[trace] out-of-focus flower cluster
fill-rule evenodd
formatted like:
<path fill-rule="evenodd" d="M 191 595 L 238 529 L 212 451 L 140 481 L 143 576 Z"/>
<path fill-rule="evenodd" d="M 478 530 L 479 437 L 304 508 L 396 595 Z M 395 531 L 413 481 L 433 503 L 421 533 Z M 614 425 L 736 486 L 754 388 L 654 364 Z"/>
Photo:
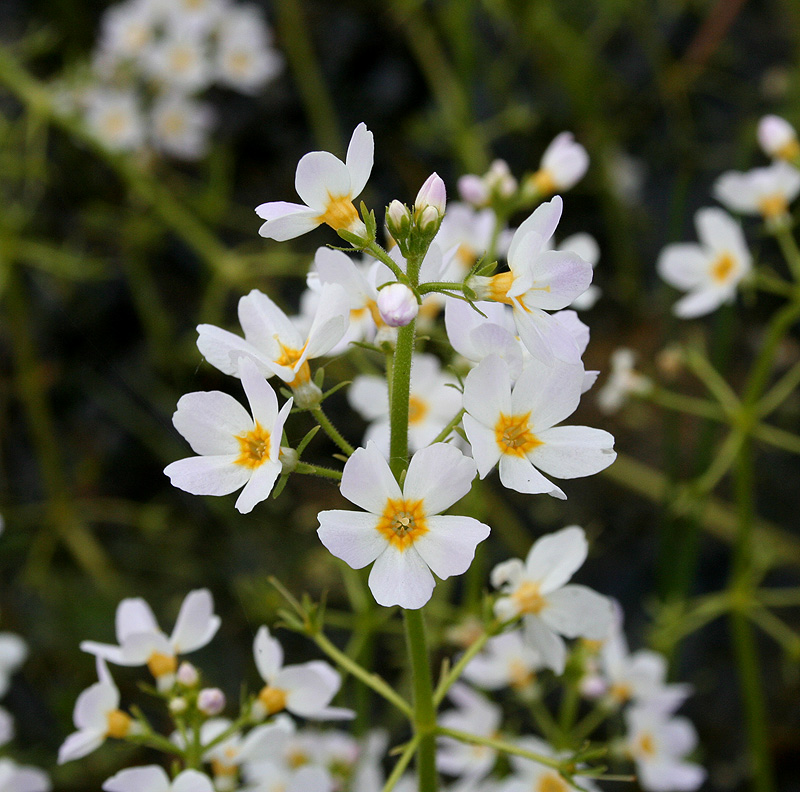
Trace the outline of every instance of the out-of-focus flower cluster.
<path fill-rule="evenodd" d="M 88 129 L 104 147 L 114 151 L 153 151 L 188 161 L 203 157 L 214 122 L 214 109 L 199 97 L 213 85 L 254 96 L 283 69 L 283 59 L 273 46 L 273 35 L 258 6 L 226 0 L 127 0 L 109 8 L 102 17 L 100 34 L 90 67 L 62 94 L 64 109 L 74 108 L 81 114 Z"/>

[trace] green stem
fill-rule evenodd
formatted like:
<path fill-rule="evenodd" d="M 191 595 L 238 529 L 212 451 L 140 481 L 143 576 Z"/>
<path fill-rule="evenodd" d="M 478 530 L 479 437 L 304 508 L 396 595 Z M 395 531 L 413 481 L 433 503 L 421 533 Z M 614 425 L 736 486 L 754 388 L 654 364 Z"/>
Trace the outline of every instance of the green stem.
<path fill-rule="evenodd" d="M 408 429 L 411 367 L 415 340 L 415 321 L 399 329 L 397 337 L 392 367 L 390 399 L 390 466 L 394 475 L 398 480 L 408 465 Z"/>
<path fill-rule="evenodd" d="M 654 388 L 641 398 L 665 408 L 690 415 L 714 420 L 725 421 L 725 414 L 720 408 L 718 404 L 705 399 L 687 396 L 659 388 Z"/>
<path fill-rule="evenodd" d="M 794 391 L 800 383 L 800 363 L 796 363 L 793 367 L 786 372 L 758 402 L 757 407 L 757 413 L 759 417 L 765 417 L 779 407 Z"/>
<path fill-rule="evenodd" d="M 460 422 L 466 410 L 461 409 L 457 415 L 450 421 L 434 439 L 431 443 L 445 442 L 450 435 Z"/>
<path fill-rule="evenodd" d="M 405 748 L 382 789 L 382 792 L 391 792 L 399 781 L 417 750 L 421 738 L 419 734 L 416 734 Z"/>
<path fill-rule="evenodd" d="M 384 249 L 373 240 L 363 250 L 369 253 L 375 258 L 389 268 L 397 278 L 399 282 L 408 283 L 408 277 L 398 265 Z"/>
<path fill-rule="evenodd" d="M 450 291 L 451 292 L 464 292 L 464 282 L 426 282 L 418 287 L 419 294 L 424 294 L 432 292 Z"/>
<path fill-rule="evenodd" d="M 300 461 L 292 472 L 300 474 L 319 476 L 340 481 L 342 477 L 341 471 L 319 466 L 309 464 Z"/>
<path fill-rule="evenodd" d="M 766 424 L 759 424 L 753 431 L 753 437 L 764 442 L 795 454 L 800 454 L 800 436 L 773 426 Z"/>
<path fill-rule="evenodd" d="M 461 676 L 464 670 L 469 663 L 483 648 L 487 642 L 495 633 L 488 630 L 472 642 L 459 660 L 441 680 L 437 686 L 434 697 L 434 702 L 437 707 L 440 705 L 447 693 L 452 686 Z"/>
<path fill-rule="evenodd" d="M 582 720 L 577 723 L 572 732 L 571 736 L 573 744 L 579 746 L 608 718 L 611 713 L 608 705 L 605 701 L 601 701 L 597 706 L 586 715 Z"/>
<path fill-rule="evenodd" d="M 560 772 L 567 769 L 568 762 L 562 762 L 557 759 L 536 753 L 499 739 L 477 735 L 446 727 L 440 725 L 436 730 L 438 734 L 446 735 L 462 742 L 486 746 L 502 753 L 524 757 L 540 764 L 554 769 Z"/>
<path fill-rule="evenodd" d="M 353 446 L 348 443 L 326 415 L 319 405 L 310 409 L 312 415 L 331 440 L 348 456 L 352 455 L 355 450 Z"/>
<path fill-rule="evenodd" d="M 780 224 L 775 231 L 775 236 L 780 247 L 786 263 L 796 282 L 800 282 L 800 250 L 798 247 L 791 228 L 788 224 Z"/>

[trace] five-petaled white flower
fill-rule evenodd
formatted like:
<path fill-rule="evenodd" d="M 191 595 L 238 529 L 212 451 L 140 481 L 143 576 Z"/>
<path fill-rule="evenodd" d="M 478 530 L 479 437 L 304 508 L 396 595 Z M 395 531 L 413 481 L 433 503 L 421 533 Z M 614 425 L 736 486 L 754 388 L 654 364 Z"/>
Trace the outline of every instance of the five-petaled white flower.
<path fill-rule="evenodd" d="M 731 211 L 751 215 L 760 215 L 769 223 L 782 222 L 788 214 L 788 207 L 800 192 L 800 171 L 785 161 L 779 160 L 766 167 L 753 169 L 746 172 L 729 171 L 724 173 L 716 180 L 713 190 L 715 197 Z"/>
<path fill-rule="evenodd" d="M 556 769 L 522 756 L 511 755 L 509 758 L 513 772 L 500 783 L 497 792 L 571 792 L 576 788 L 590 792 L 600 792 L 599 787 L 593 783 L 591 779 L 579 775 L 575 776 L 575 786 L 570 785 Z M 557 752 L 547 743 L 535 737 L 525 736 L 514 741 L 515 745 L 528 751 L 550 758 L 565 761 L 570 757 L 570 752 Z"/>
<path fill-rule="evenodd" d="M 592 475 L 608 467 L 616 457 L 613 447 L 614 437 L 604 430 L 581 426 L 555 426 L 577 409 L 584 381 L 583 366 L 559 364 L 551 368 L 538 365 L 524 368 L 512 389 L 511 373 L 505 361 L 495 355 L 489 355 L 465 379 L 463 423 L 481 478 L 485 478 L 498 461 L 501 484 L 511 489 L 528 494 L 545 493 L 564 500 L 567 496 L 540 471 L 557 478 L 568 479 Z"/>
<path fill-rule="evenodd" d="M 116 611 L 116 632 L 119 646 L 87 641 L 80 643 L 80 649 L 118 665 L 127 666 L 147 665 L 161 688 L 171 687 L 177 667 L 177 656 L 194 651 L 208 644 L 216 633 L 220 625 L 220 618 L 213 613 L 213 599 L 207 588 L 190 592 L 183 601 L 174 629 L 169 638 L 159 628 L 152 610 L 142 598 L 123 599 Z"/>
<path fill-rule="evenodd" d="M 535 681 L 535 672 L 543 667 L 539 653 L 525 641 L 519 630 L 514 630 L 496 636 L 490 639 L 483 650 L 470 661 L 464 670 L 464 677 L 477 686 L 489 690 L 495 690 L 509 686 L 519 692 L 527 691 Z"/>
<path fill-rule="evenodd" d="M 792 125 L 782 117 L 775 115 L 766 115 L 759 120 L 757 131 L 757 137 L 762 150 L 769 156 L 775 159 L 781 159 L 791 161 L 800 158 L 800 142 L 797 137 L 796 131 Z"/>
<path fill-rule="evenodd" d="M 190 769 L 184 770 L 171 781 L 167 773 L 162 767 L 154 765 L 144 766 L 124 769 L 107 780 L 101 788 L 107 792 L 215 792 L 213 783 L 207 775 L 196 770 Z"/>
<path fill-rule="evenodd" d="M 468 493 L 476 473 L 474 462 L 451 445 L 436 443 L 413 454 L 401 489 L 376 445 L 370 441 L 366 448 L 358 448 L 345 464 L 340 491 L 349 500 L 366 511 L 331 510 L 320 512 L 318 533 L 323 544 L 335 555 L 357 570 L 375 561 L 369 577 L 369 586 L 378 603 L 385 606 L 396 605 L 411 609 L 421 608 L 430 598 L 435 584 L 432 572 L 443 579 L 465 572 L 472 561 L 477 544 L 489 535 L 489 527 L 471 517 L 439 514 Z"/>
<path fill-rule="evenodd" d="M 582 353 L 573 338 L 547 311 L 556 311 L 567 307 L 588 288 L 592 279 L 592 267 L 575 252 L 549 249 L 549 243 L 561 216 L 563 203 L 560 195 L 541 205 L 515 231 L 507 255 L 510 270 L 490 277 L 474 276 L 468 283 L 480 298 L 511 304 L 518 333 L 530 354 L 550 366 L 557 359 L 576 364 L 580 359 Z"/>
<path fill-rule="evenodd" d="M 541 194 L 546 196 L 561 191 L 569 189 L 577 183 L 583 176 L 588 168 L 589 158 L 585 148 L 574 140 L 573 134 L 569 132 L 562 132 L 554 138 L 545 151 L 542 157 L 539 170 L 530 177 L 531 182 Z"/>
<path fill-rule="evenodd" d="M 594 640 L 603 640 L 608 634 L 612 624 L 613 612 L 611 602 L 587 587 L 579 585 L 565 585 L 586 558 L 588 546 L 583 530 L 575 525 L 536 540 L 525 560 L 512 559 L 496 566 L 491 573 L 491 583 L 503 593 L 495 603 L 495 614 L 504 621 L 522 616 L 526 637 L 540 653 L 543 664 L 559 674 L 563 673 L 566 657 L 566 647 L 561 635 L 569 638 L 582 637 Z"/>
<path fill-rule="evenodd" d="M 173 485 L 193 494 L 206 495 L 225 495 L 244 487 L 236 502 L 236 509 L 242 513 L 249 513 L 255 505 L 268 497 L 281 471 L 280 448 L 283 427 L 293 402 L 290 398 L 279 411 L 276 394 L 250 358 L 243 358 L 239 365 L 240 378 L 250 405 L 252 416 L 231 396 L 219 391 L 190 393 L 180 397 L 173 419 L 174 425 L 199 455 L 176 461 L 167 466 L 164 471 Z"/>
<path fill-rule="evenodd" d="M 279 641 L 271 636 L 267 626 L 262 626 L 257 632 L 253 648 L 257 669 L 266 684 L 259 693 L 254 708 L 260 708 L 264 716 L 272 715 L 285 710 L 300 717 L 325 720 L 350 719 L 354 714 L 351 710 L 327 706 L 340 687 L 341 679 L 339 673 L 324 661 L 314 661 L 288 666 L 283 666 L 283 650 Z"/>
<path fill-rule="evenodd" d="M 698 211 L 694 217 L 700 244 L 682 243 L 668 245 L 660 254 L 657 265 L 658 273 L 666 283 L 689 293 L 676 303 L 673 310 L 676 315 L 683 318 L 701 316 L 734 299 L 737 286 L 751 269 L 751 257 L 741 228 L 737 222 L 721 209 L 707 208 Z"/>
<path fill-rule="evenodd" d="M 270 202 L 262 204 L 256 208 L 257 215 L 266 221 L 258 231 L 261 236 L 279 241 L 283 241 L 297 237 L 325 223 L 335 230 L 345 229 L 362 234 L 366 232 L 352 201 L 362 192 L 372 170 L 374 153 L 374 142 L 372 134 L 362 122 L 354 130 L 344 163 L 330 152 L 318 151 L 307 153 L 299 161 L 296 172 L 295 185 L 298 194 L 305 204 L 297 204 L 285 202 Z"/>

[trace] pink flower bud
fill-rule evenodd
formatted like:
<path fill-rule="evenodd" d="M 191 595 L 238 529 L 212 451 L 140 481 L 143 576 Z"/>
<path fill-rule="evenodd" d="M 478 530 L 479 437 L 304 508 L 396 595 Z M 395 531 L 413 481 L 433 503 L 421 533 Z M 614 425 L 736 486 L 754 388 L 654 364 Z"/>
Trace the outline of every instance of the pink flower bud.
<path fill-rule="evenodd" d="M 446 189 L 443 180 L 434 172 L 425 182 L 420 189 L 414 203 L 415 214 L 419 215 L 425 211 L 427 207 L 433 207 L 440 217 L 444 215 L 446 202 Z"/>
<path fill-rule="evenodd" d="M 388 285 L 379 291 L 377 302 L 378 309 L 384 322 L 391 327 L 399 327 L 407 325 L 417 316 L 419 308 L 415 294 L 405 285 L 399 282 Z"/>
<path fill-rule="evenodd" d="M 204 714 L 210 716 L 218 715 L 224 710 L 226 703 L 226 698 L 223 692 L 218 688 L 204 688 L 198 694 L 197 705 L 199 710 Z"/>
<path fill-rule="evenodd" d="M 476 207 L 481 207 L 486 205 L 489 199 L 489 192 L 482 178 L 474 174 L 469 174 L 460 177 L 457 183 L 458 191 L 462 200 Z"/>
<path fill-rule="evenodd" d="M 177 671 L 176 679 L 179 684 L 185 687 L 193 687 L 199 682 L 199 674 L 196 668 L 191 663 L 184 661 L 180 665 Z"/>

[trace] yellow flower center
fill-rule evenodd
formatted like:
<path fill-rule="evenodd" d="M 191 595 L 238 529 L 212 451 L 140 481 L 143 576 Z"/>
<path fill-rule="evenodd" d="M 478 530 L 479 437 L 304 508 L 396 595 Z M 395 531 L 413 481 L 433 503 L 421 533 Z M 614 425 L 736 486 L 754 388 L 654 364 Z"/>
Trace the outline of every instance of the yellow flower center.
<path fill-rule="evenodd" d="M 124 133 L 128 126 L 128 118 L 126 114 L 118 111 L 108 113 L 102 123 L 103 130 L 106 137 L 113 140 L 119 137 Z"/>
<path fill-rule="evenodd" d="M 211 763 L 213 775 L 216 777 L 232 777 L 237 775 L 238 767 L 234 764 L 228 764 L 218 759 L 212 759 Z"/>
<path fill-rule="evenodd" d="M 726 252 L 716 258 L 712 264 L 711 269 L 712 278 L 719 283 L 722 284 L 726 282 L 734 271 L 736 267 L 736 261 L 730 253 Z"/>
<path fill-rule="evenodd" d="M 420 537 L 427 533 L 429 529 L 427 525 L 423 500 L 408 501 L 401 499 L 388 499 L 383 513 L 376 528 L 395 548 L 401 551 L 405 551 Z"/>
<path fill-rule="evenodd" d="M 623 703 L 629 700 L 632 695 L 632 690 L 629 684 L 623 683 L 616 683 L 609 689 L 609 695 L 618 702 Z"/>
<path fill-rule="evenodd" d="M 648 757 L 653 757 L 656 753 L 656 749 L 655 742 L 652 735 L 649 733 L 644 733 L 639 738 L 637 742 L 637 748 L 640 753 Z"/>
<path fill-rule="evenodd" d="M 244 76 L 248 74 L 250 70 L 252 59 L 249 52 L 243 50 L 239 50 L 230 54 L 228 60 L 228 64 L 231 72 L 236 75 L 240 76 Z"/>
<path fill-rule="evenodd" d="M 759 210 L 765 219 L 774 219 L 782 216 L 786 214 L 788 210 L 788 204 L 785 196 L 778 194 L 774 194 L 763 198 L 758 203 Z"/>
<path fill-rule="evenodd" d="M 309 763 L 309 756 L 300 749 L 295 749 L 290 751 L 287 757 L 287 762 L 291 768 L 296 769 Z"/>
<path fill-rule="evenodd" d="M 540 194 L 546 196 L 557 192 L 557 185 L 550 171 L 546 169 L 541 169 L 530 177 L 530 182 Z"/>
<path fill-rule="evenodd" d="M 508 290 L 510 289 L 513 283 L 514 277 L 512 272 L 508 271 L 495 275 L 491 277 L 489 286 L 490 292 L 490 299 L 508 304 L 512 304 L 511 300 L 507 295 Z"/>
<path fill-rule="evenodd" d="M 299 350 L 283 345 L 276 335 L 274 337 L 278 343 L 281 349 L 281 355 L 274 363 L 293 369 L 305 351 L 306 344 Z M 309 364 L 306 360 L 296 372 L 296 376 L 292 381 L 287 383 L 290 388 L 296 388 L 310 381 L 311 377 Z"/>
<path fill-rule="evenodd" d="M 509 674 L 510 686 L 516 690 L 520 690 L 528 686 L 534 680 L 535 676 L 519 659 L 514 659 L 509 664 Z"/>
<path fill-rule="evenodd" d="M 110 711 L 107 715 L 107 736 L 118 739 L 122 739 L 129 734 L 132 720 L 130 716 L 118 709 Z"/>
<path fill-rule="evenodd" d="M 540 592 L 540 587 L 538 583 L 529 581 L 525 581 L 519 587 L 510 597 L 516 604 L 521 614 L 537 614 L 546 607 L 547 602 Z"/>
<path fill-rule="evenodd" d="M 271 687 L 268 685 L 262 689 L 258 695 L 259 700 L 266 710 L 268 714 L 272 715 L 285 709 L 286 705 L 287 696 L 285 691 L 281 689 Z"/>
<path fill-rule="evenodd" d="M 257 421 L 254 429 L 247 433 L 236 437 L 240 447 L 240 454 L 234 463 L 253 469 L 258 467 L 264 462 L 269 460 L 270 452 L 270 432 L 262 427 Z"/>
<path fill-rule="evenodd" d="M 147 662 L 148 668 L 153 676 L 157 679 L 168 674 L 175 673 L 177 666 L 177 657 L 168 655 L 157 652 L 153 652 L 150 656 Z"/>
<path fill-rule="evenodd" d="M 477 253 L 471 246 L 466 243 L 462 243 L 458 248 L 456 252 L 456 258 L 462 266 L 464 270 L 470 270 L 477 260 Z"/>
<path fill-rule="evenodd" d="M 547 772 L 540 777 L 536 786 L 535 792 L 569 792 L 569 787 L 563 778 L 553 772 Z"/>
<path fill-rule="evenodd" d="M 793 138 L 775 152 L 775 156 L 778 158 L 790 161 L 797 159 L 800 155 L 800 142 L 798 142 L 797 138 Z"/>
<path fill-rule="evenodd" d="M 352 202 L 350 195 L 342 196 L 333 196 L 329 193 L 325 212 L 316 218 L 318 222 L 327 224 L 335 230 L 350 228 L 354 223 L 358 222 L 358 214 L 356 209 Z"/>
<path fill-rule="evenodd" d="M 162 122 L 162 128 L 164 133 L 169 136 L 176 136 L 184 132 L 187 126 L 185 117 L 179 113 L 175 112 L 167 115 Z"/>
<path fill-rule="evenodd" d="M 543 444 L 529 429 L 530 413 L 529 413 L 508 416 L 501 413 L 495 427 L 496 442 L 503 453 L 524 458 L 530 451 Z"/>
<path fill-rule="evenodd" d="M 409 399 L 409 424 L 417 424 L 423 421 L 429 410 L 429 405 L 425 400 L 417 396 L 411 395 Z"/>
<path fill-rule="evenodd" d="M 170 57 L 170 65 L 172 69 L 177 72 L 184 72 L 191 68 L 195 61 L 195 54 L 190 48 L 184 47 L 178 47 L 172 50 Z"/>

